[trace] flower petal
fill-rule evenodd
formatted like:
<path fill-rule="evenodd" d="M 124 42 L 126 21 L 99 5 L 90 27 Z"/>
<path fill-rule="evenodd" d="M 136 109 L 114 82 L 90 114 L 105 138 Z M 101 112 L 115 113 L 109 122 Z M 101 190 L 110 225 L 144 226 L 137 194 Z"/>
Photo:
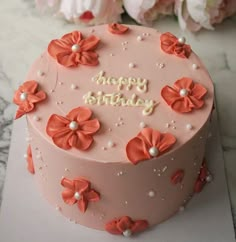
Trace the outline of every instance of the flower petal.
<path fill-rule="evenodd" d="M 173 103 L 171 104 L 171 108 L 177 112 L 184 113 L 191 112 L 192 110 L 193 109 L 189 106 L 189 102 L 187 98 L 185 97 L 183 97 L 177 100 Z"/>
<path fill-rule="evenodd" d="M 101 40 L 97 37 L 93 35 L 91 36 L 88 37 L 88 38 L 81 40 L 79 44 L 80 44 L 81 52 L 87 51 L 91 51 L 96 49 L 100 41 Z"/>
<path fill-rule="evenodd" d="M 81 42 L 82 37 L 83 37 L 81 32 L 77 31 L 73 31 L 73 32 L 63 35 L 61 39 L 68 45 L 72 46 L 74 44 L 79 44 L 80 40 Z"/>
<path fill-rule="evenodd" d="M 73 130 L 72 132 L 69 128 L 64 128 L 58 131 L 52 136 L 52 141 L 53 139 L 54 144 L 63 149 L 67 150 L 71 148 L 72 147 L 69 142 L 70 139 L 73 134 Z"/>
<path fill-rule="evenodd" d="M 65 37 L 63 41 L 63 39 L 56 39 L 51 41 L 48 46 L 48 53 L 55 59 L 57 59 L 57 55 L 60 53 L 71 53 L 71 46 L 73 45 L 73 41 L 69 38 Z M 71 34 L 68 34 L 68 36 L 71 36 Z M 66 34 L 65 36 L 67 36 Z"/>
<path fill-rule="evenodd" d="M 174 144 L 175 144 L 176 140 L 176 139 L 172 134 L 168 133 L 165 133 L 161 134 L 161 136 L 160 143 L 158 147 L 158 148 L 161 153 L 162 153 L 167 150 Z"/>
<path fill-rule="evenodd" d="M 177 38 L 172 34 L 169 32 L 165 32 L 167 33 L 163 33 L 160 38 L 161 44 L 161 49 L 165 52 L 169 54 L 173 54 L 174 50 L 174 47 L 177 42 Z"/>
<path fill-rule="evenodd" d="M 109 24 L 108 27 L 109 32 L 113 33 L 114 34 L 122 34 L 126 33 L 129 29 L 130 28 L 126 26 L 121 24 L 115 23 L 111 23 L 113 24 Z"/>
<path fill-rule="evenodd" d="M 78 178 L 74 180 L 74 183 L 75 191 L 79 192 L 81 194 L 86 191 L 88 191 L 90 187 L 90 182 L 86 180 L 81 178 Z"/>
<path fill-rule="evenodd" d="M 84 134 L 93 134 L 97 132 L 100 128 L 100 124 L 98 120 L 97 119 L 94 119 L 85 121 L 79 123 L 80 129 L 83 133 Z"/>
<path fill-rule="evenodd" d="M 145 220 L 138 220 L 136 221 L 135 221 L 131 228 L 131 230 L 134 234 L 135 233 L 141 232 L 147 229 L 149 225 L 147 221 Z"/>
<path fill-rule="evenodd" d="M 174 85 L 175 90 L 178 92 L 182 89 L 185 89 L 189 91 L 192 90 L 192 89 L 194 85 L 193 80 L 190 78 L 184 77 L 180 79 L 175 82 Z"/>
<path fill-rule="evenodd" d="M 58 53 L 56 56 L 57 62 L 62 65 L 66 67 L 76 67 L 78 66 L 77 57 L 79 54 L 80 53 L 76 53 L 69 51 L 63 51 L 65 52 Z"/>
<path fill-rule="evenodd" d="M 161 93 L 162 98 L 165 100 L 168 105 L 172 105 L 175 102 L 180 99 L 183 99 L 176 90 L 168 86 L 166 86 L 162 88 Z"/>
<path fill-rule="evenodd" d="M 159 147 L 160 143 L 161 135 L 159 131 L 155 130 L 154 130 L 151 128 L 145 128 L 138 134 L 138 138 L 139 136 L 145 143 L 148 149 L 152 147 Z"/>
<path fill-rule="evenodd" d="M 85 134 L 82 133 L 84 132 L 78 131 L 76 132 L 78 136 L 78 142 L 73 146 L 76 148 L 80 150 L 87 150 L 92 144 L 94 140 L 92 136 Z"/>
<path fill-rule="evenodd" d="M 16 90 L 14 94 L 13 101 L 16 105 L 20 105 L 22 103 L 22 99 L 21 101 L 20 96 L 22 92 L 18 89 L 19 90 Z"/>
<path fill-rule="evenodd" d="M 80 52 L 80 56 L 77 56 L 76 58 L 76 62 L 80 63 L 81 64 L 90 66 L 94 66 L 98 65 L 99 61 L 98 60 L 98 56 L 95 52 L 91 51 L 82 51 L 84 52 Z"/>
<path fill-rule="evenodd" d="M 112 234 L 118 235 L 122 234 L 122 230 L 121 232 L 117 227 L 117 220 L 112 220 L 114 221 L 111 221 L 107 223 L 106 222 L 105 229 L 106 231 Z"/>
<path fill-rule="evenodd" d="M 195 183 L 194 188 L 194 192 L 196 193 L 200 193 L 203 189 L 206 183 L 206 181 L 202 181 L 198 179 Z"/>
<path fill-rule="evenodd" d="M 195 83 L 194 87 L 192 89 L 191 96 L 193 96 L 197 99 L 202 99 L 206 94 L 207 93 L 207 89 L 200 84 L 199 83 Z"/>
<path fill-rule="evenodd" d="M 35 171 L 33 161 L 31 147 L 32 146 L 28 145 L 27 152 L 27 163 L 28 163 L 27 167 L 28 171 L 32 174 L 35 174 Z"/>
<path fill-rule="evenodd" d="M 71 190 L 67 189 L 62 192 L 62 197 L 65 203 L 69 204 L 67 205 L 72 205 L 76 203 L 77 200 L 74 198 L 74 192 Z"/>
<path fill-rule="evenodd" d="M 203 108 L 204 102 L 203 100 L 200 100 L 194 97 L 194 96 L 190 96 L 188 97 L 189 107 L 197 109 L 200 109 L 202 106 Z"/>
<path fill-rule="evenodd" d="M 135 165 L 141 161 L 146 160 L 151 158 L 152 157 L 148 154 L 150 153 L 145 152 L 144 147 L 144 142 L 141 138 L 137 137 L 136 137 L 132 139 L 127 143 L 126 149 L 126 153 L 129 160 Z"/>
<path fill-rule="evenodd" d="M 130 217 L 126 216 L 122 217 L 117 223 L 117 226 L 118 230 L 122 231 L 123 232 L 128 229 L 131 229 L 134 223 Z"/>
<path fill-rule="evenodd" d="M 75 190 L 74 181 L 72 180 L 67 179 L 69 178 L 62 178 L 61 183 L 62 186 L 71 190 L 74 192 Z"/>
<path fill-rule="evenodd" d="M 28 101 L 32 103 L 36 103 L 42 101 L 46 99 L 46 93 L 44 91 L 40 91 L 35 94 L 29 94 L 27 98 Z"/>
<path fill-rule="evenodd" d="M 51 115 L 47 123 L 46 130 L 47 134 L 51 137 L 55 135 L 57 133 L 62 129 L 66 127 L 70 122 L 67 118 L 63 118 L 65 117 L 58 115 L 54 114 L 52 115 Z"/>
<path fill-rule="evenodd" d="M 176 171 L 172 174 L 171 178 L 171 182 L 174 186 L 175 185 L 182 182 L 184 177 L 184 170 L 180 169 Z"/>
<path fill-rule="evenodd" d="M 93 190 L 91 190 L 87 192 L 86 192 L 85 196 L 88 201 L 91 202 L 89 201 L 95 202 L 100 200 L 100 194 L 99 193 L 92 189 Z"/>
<path fill-rule="evenodd" d="M 91 118 L 92 112 L 89 108 L 85 107 L 79 107 L 77 108 L 76 108 L 70 111 L 66 117 L 72 121 L 77 121 L 79 123 L 85 121 L 86 121 Z"/>
<path fill-rule="evenodd" d="M 83 195 L 82 198 L 79 199 L 77 203 L 78 207 L 82 213 L 85 213 L 86 209 L 87 211 L 88 202 Z"/>
<path fill-rule="evenodd" d="M 27 81 L 23 83 L 24 84 L 20 86 L 19 89 L 21 92 L 25 92 L 29 94 L 30 92 L 31 94 L 35 93 L 38 87 L 38 83 L 36 81 L 32 80 L 28 81 Z"/>

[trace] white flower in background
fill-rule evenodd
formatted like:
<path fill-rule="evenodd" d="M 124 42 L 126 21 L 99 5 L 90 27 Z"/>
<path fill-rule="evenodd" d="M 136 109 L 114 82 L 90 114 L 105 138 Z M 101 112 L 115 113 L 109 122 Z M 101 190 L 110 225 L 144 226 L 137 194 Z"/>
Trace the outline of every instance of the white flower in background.
<path fill-rule="evenodd" d="M 58 1 L 59 0 L 35 0 L 37 8 L 42 11 L 43 11 L 47 8 L 49 7 L 52 8 L 57 5 Z"/>
<path fill-rule="evenodd" d="M 174 12 L 174 4 L 175 0 L 123 0 L 123 3 L 126 10 L 129 15 L 139 23 L 147 25 L 149 25 L 161 15 L 172 15 Z"/>
<path fill-rule="evenodd" d="M 121 20 L 120 16 L 123 12 L 122 5 L 122 1 L 118 0 L 65 0 L 61 0 L 60 8 L 59 12 L 63 14 L 67 20 L 76 22 L 77 23 L 82 23 L 88 25 L 92 25 L 113 22 L 118 22 Z"/>
<path fill-rule="evenodd" d="M 197 31 L 203 28 L 210 29 L 214 29 L 213 25 L 222 22 L 224 18 L 228 17 L 236 12 L 236 0 L 180 0 L 176 0 L 175 8 L 175 12 L 178 17 L 179 24 L 182 29 L 188 29 L 192 31 Z"/>

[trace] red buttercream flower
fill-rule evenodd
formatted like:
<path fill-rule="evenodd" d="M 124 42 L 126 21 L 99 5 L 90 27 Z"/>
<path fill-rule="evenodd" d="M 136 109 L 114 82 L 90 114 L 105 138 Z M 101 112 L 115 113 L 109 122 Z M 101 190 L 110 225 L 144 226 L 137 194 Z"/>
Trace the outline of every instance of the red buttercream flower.
<path fill-rule="evenodd" d="M 173 54 L 179 57 L 184 58 L 188 58 L 190 55 L 192 50 L 191 49 L 190 45 L 185 44 L 185 38 L 177 39 L 177 37 L 172 34 L 168 32 L 163 34 L 162 34 L 160 38 L 161 42 L 161 49 L 165 52 L 169 54 Z"/>
<path fill-rule="evenodd" d="M 65 203 L 69 205 L 73 205 L 73 204 L 77 203 L 79 210 L 84 213 L 87 209 L 89 201 L 90 202 L 96 202 L 100 200 L 100 194 L 96 191 L 93 189 L 91 189 L 91 185 L 89 181 L 88 181 L 83 178 L 77 178 L 73 180 L 70 180 L 64 177 L 61 181 L 61 185 L 66 188 L 62 193 L 62 197 Z"/>
<path fill-rule="evenodd" d="M 49 118 L 46 129 L 47 134 L 51 137 L 54 143 L 59 147 L 66 150 L 72 147 L 81 150 L 86 150 L 92 145 L 93 141 L 93 135 L 98 131 L 100 127 L 100 122 L 96 119 L 90 119 L 92 115 L 92 111 L 88 108 L 84 107 L 79 107 L 70 111 L 65 117 L 58 115 L 54 114 Z"/>
<path fill-rule="evenodd" d="M 74 31 L 74 32 L 65 35 L 60 39 L 58 39 L 52 40 L 48 46 L 48 51 L 51 56 L 60 64 L 67 67 L 75 67 L 79 65 L 79 64 L 93 66 L 98 65 L 98 56 L 96 52 L 94 51 L 98 45 L 100 40 L 99 38 L 93 35 L 87 38 L 83 39 L 82 34 L 82 33 L 78 31 Z"/>
<path fill-rule="evenodd" d="M 16 91 L 14 95 L 13 101 L 16 105 L 20 106 L 19 107 L 16 113 L 15 119 L 17 119 L 24 115 L 25 114 L 32 111 L 35 107 L 35 104 L 42 101 L 46 99 L 46 93 L 43 91 L 38 91 L 38 84 L 36 81 L 32 80 L 31 80 L 23 83 Z"/>
<path fill-rule="evenodd" d="M 35 173 L 34 165 L 33 163 L 32 154 L 31 147 L 32 146 L 28 145 L 27 152 L 27 159 L 26 159 L 28 164 L 27 167 L 28 171 L 33 174 Z"/>
<path fill-rule="evenodd" d="M 109 24 L 108 27 L 109 32 L 113 33 L 114 34 L 123 34 L 129 30 L 129 27 L 116 23 L 111 23 L 113 24 Z"/>
<path fill-rule="evenodd" d="M 130 236 L 135 233 L 141 232 L 145 230 L 146 230 L 149 225 L 147 221 L 145 220 L 139 220 L 133 221 L 130 217 L 126 216 L 121 217 L 121 218 L 113 220 L 109 222 L 105 225 L 105 230 L 112 234 L 118 235 L 122 235 L 122 234 L 127 237 Z"/>
<path fill-rule="evenodd" d="M 177 185 L 175 184 L 180 183 L 183 181 L 184 175 L 184 170 L 180 169 L 176 171 L 176 173 L 175 171 L 171 177 L 171 181 L 173 185 Z"/>
<path fill-rule="evenodd" d="M 194 186 L 194 192 L 196 193 L 200 193 L 204 187 L 206 183 L 211 181 L 211 179 L 212 179 L 210 175 L 206 164 L 206 160 L 204 159 L 201 167 L 200 170 L 199 174 Z"/>
<path fill-rule="evenodd" d="M 165 86 L 161 91 L 161 94 L 163 98 L 170 107 L 174 110 L 181 113 L 185 113 L 190 112 L 194 109 L 200 109 L 204 104 L 203 97 L 206 95 L 207 91 L 205 87 L 198 83 L 194 83 L 192 79 L 184 77 L 175 82 L 173 88 L 169 86 Z"/>
<path fill-rule="evenodd" d="M 136 164 L 142 161 L 156 157 L 160 155 L 164 152 L 168 150 L 176 141 L 176 139 L 172 134 L 166 133 L 160 133 L 159 131 L 151 129 L 152 128 L 144 128 L 137 136 L 129 141 L 126 147 L 126 153 L 129 160 L 134 164 Z"/>

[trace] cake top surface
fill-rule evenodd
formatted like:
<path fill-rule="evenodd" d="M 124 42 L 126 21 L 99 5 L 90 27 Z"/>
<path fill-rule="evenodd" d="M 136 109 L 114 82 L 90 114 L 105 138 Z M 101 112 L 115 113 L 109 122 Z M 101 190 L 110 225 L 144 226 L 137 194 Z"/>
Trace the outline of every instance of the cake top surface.
<path fill-rule="evenodd" d="M 104 25 L 82 29 L 66 36 L 62 39 L 55 40 L 50 43 L 48 49 L 35 62 L 31 68 L 26 80 L 35 80 L 47 96 L 45 101 L 37 105 L 34 111 L 27 114 L 28 121 L 45 140 L 45 145 L 56 143 L 55 147 L 76 157 L 101 162 L 114 162 L 131 163 L 127 157 L 127 144 L 147 127 L 165 133 L 169 133 L 176 138 L 176 142 L 167 152 L 171 152 L 190 140 L 203 126 L 211 113 L 213 102 L 213 85 L 208 73 L 200 60 L 185 42 L 184 38 L 176 39 L 168 33 L 164 35 L 154 29 L 137 26 L 113 26 Z M 68 132 L 68 128 L 73 131 L 79 128 L 84 129 L 84 134 L 72 138 Z M 72 122 L 73 115 L 82 114 L 78 122 Z M 65 141 L 71 145 L 76 144 L 80 149 L 74 147 L 65 149 Z M 64 121 L 70 117 L 72 121 L 61 126 Z M 59 126 L 60 130 L 53 139 L 54 132 Z M 187 95 L 190 99 L 184 99 Z M 62 129 L 66 126 L 67 131 Z"/>

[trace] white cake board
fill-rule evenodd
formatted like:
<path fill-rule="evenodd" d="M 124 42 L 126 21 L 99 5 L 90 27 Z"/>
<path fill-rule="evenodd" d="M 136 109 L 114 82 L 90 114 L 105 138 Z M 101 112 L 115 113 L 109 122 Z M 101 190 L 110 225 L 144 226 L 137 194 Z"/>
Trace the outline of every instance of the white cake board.
<path fill-rule="evenodd" d="M 40 194 L 31 174 L 26 169 L 26 163 L 23 156 L 26 150 L 25 138 L 26 132 L 25 120 L 17 120 L 14 125 L 6 179 L 0 216 L 0 242 L 107 242 L 116 241 L 163 242 L 234 242 L 234 232 L 229 199 L 224 169 L 224 163 L 216 120 L 213 121 L 212 130 L 212 137 L 208 139 L 207 152 L 207 159 L 211 171 L 214 177 L 214 181 L 205 187 L 202 193 L 196 195 L 190 202 L 184 212 L 180 213 L 176 216 L 158 226 L 156 226 L 146 232 L 131 238 L 127 238 L 111 235 L 103 231 L 99 231 L 91 229 L 75 224 L 64 217 L 50 205 Z"/>

